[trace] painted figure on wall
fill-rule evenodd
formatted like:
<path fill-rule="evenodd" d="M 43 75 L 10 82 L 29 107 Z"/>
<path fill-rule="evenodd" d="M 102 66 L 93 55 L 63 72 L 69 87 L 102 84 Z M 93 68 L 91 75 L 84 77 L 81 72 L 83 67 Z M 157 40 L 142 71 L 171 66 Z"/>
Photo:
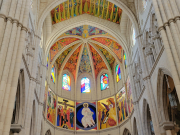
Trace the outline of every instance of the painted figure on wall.
<path fill-rule="evenodd" d="M 87 102 L 82 102 L 84 103 L 76 103 L 76 114 L 77 112 L 76 117 L 76 130 L 97 130 L 96 117 L 96 102 L 91 103 Z"/>
<path fill-rule="evenodd" d="M 56 110 L 56 96 L 49 88 L 48 93 L 48 97 L 47 112 L 47 118 L 54 126 L 55 124 Z"/>
<path fill-rule="evenodd" d="M 75 105 L 74 101 L 72 101 L 58 97 L 58 102 L 57 117 L 57 126 L 62 128 L 74 130 L 74 105 Z"/>
<path fill-rule="evenodd" d="M 98 120 L 99 129 L 103 129 L 111 127 L 116 125 L 117 124 L 116 113 L 115 102 L 114 97 L 112 97 L 98 101 L 98 118 L 99 122 Z"/>
<path fill-rule="evenodd" d="M 129 113 L 132 113 L 133 108 L 133 104 L 132 93 L 130 81 L 130 80 L 129 76 L 126 83 L 127 94 L 128 108 Z"/>
<path fill-rule="evenodd" d="M 43 111 L 44 116 L 45 116 L 46 108 L 47 97 L 48 89 L 47 81 L 45 81 L 45 91 L 44 98 Z"/>
<path fill-rule="evenodd" d="M 126 96 L 125 87 L 123 87 L 116 95 L 116 99 L 117 109 L 118 119 L 118 123 L 120 123 L 126 119 L 128 115 L 128 113 L 126 101 Z"/>

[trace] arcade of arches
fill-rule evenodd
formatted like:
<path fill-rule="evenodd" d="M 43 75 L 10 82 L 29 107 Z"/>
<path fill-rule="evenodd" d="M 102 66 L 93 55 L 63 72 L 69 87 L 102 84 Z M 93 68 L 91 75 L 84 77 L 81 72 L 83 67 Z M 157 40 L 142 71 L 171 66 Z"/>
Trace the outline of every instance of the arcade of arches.
<path fill-rule="evenodd" d="M 0 135 L 180 135 L 180 0 L 0 0 L 0 111 Z"/>

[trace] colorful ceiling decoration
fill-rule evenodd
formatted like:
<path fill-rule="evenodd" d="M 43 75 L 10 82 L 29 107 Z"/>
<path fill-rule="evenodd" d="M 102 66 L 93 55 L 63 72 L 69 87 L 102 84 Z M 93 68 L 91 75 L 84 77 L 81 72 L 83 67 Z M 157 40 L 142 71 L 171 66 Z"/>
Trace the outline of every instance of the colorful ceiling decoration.
<path fill-rule="evenodd" d="M 88 52 L 86 45 L 85 44 L 84 48 L 81 59 L 79 67 L 79 72 L 78 70 L 79 75 L 81 73 L 87 72 L 85 73 L 92 73 L 92 70 L 89 57 Z"/>
<path fill-rule="evenodd" d="M 106 0 L 68 0 L 57 6 L 51 11 L 52 23 L 53 24 L 55 24 L 71 18 L 82 14 L 89 14 L 103 19 L 108 20 L 115 23 L 119 24 L 120 22 L 122 11 L 122 9 L 118 7 L 114 4 Z"/>
<path fill-rule="evenodd" d="M 102 37 L 101 38 L 97 37 L 98 38 L 92 38 L 92 40 L 94 40 L 110 48 L 116 55 L 120 62 L 122 62 L 122 53 L 123 49 L 122 48 L 117 42 L 113 40 L 108 38 Z"/>
<path fill-rule="evenodd" d="M 94 44 L 98 47 L 96 48 L 100 48 L 99 49 L 103 54 L 109 64 L 111 68 L 111 70 L 113 70 L 113 66 L 115 61 L 115 59 L 107 50 L 100 46 L 96 44 Z"/>
<path fill-rule="evenodd" d="M 60 37 L 72 35 L 77 36 L 79 36 L 83 38 L 87 38 L 91 36 L 98 35 L 100 35 L 112 37 L 111 35 L 104 31 L 96 27 L 95 27 L 88 25 L 82 25 L 84 26 L 77 27 L 70 30 L 61 35 Z"/>
<path fill-rule="evenodd" d="M 64 68 L 65 69 L 63 70 L 68 69 L 73 75 L 75 79 L 76 70 L 76 67 L 78 59 L 79 53 L 81 49 L 81 45 L 80 47 L 77 48 L 79 49 L 76 49 L 67 62 Z"/>
<path fill-rule="evenodd" d="M 78 38 L 64 38 L 60 40 L 55 43 L 50 49 L 50 64 L 52 62 L 54 58 L 57 54 L 64 46 L 68 45 L 73 42 L 79 40 Z"/>
<path fill-rule="evenodd" d="M 105 63 L 101 57 L 95 49 L 91 46 L 90 47 L 90 48 L 92 55 L 94 67 L 95 74 L 96 78 L 98 74 L 102 69 L 107 69 L 107 67 Z"/>
<path fill-rule="evenodd" d="M 56 62 L 58 66 L 59 70 L 61 66 L 66 57 L 69 53 L 71 51 L 72 51 L 75 45 L 67 49 L 62 53 L 61 54 L 56 60 Z"/>

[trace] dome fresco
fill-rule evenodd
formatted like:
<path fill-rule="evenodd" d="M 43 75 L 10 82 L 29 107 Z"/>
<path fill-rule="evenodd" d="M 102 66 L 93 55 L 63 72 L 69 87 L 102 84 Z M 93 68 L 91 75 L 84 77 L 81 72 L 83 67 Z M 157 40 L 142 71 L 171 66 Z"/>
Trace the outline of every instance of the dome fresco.
<path fill-rule="evenodd" d="M 88 73 L 92 75 L 93 76 L 97 77 L 99 73 L 102 69 L 109 70 L 110 70 L 111 74 L 114 68 L 114 64 L 115 60 L 122 62 L 123 54 L 122 52 L 123 50 L 120 44 L 117 43 L 115 38 L 113 37 L 108 33 L 103 30 L 100 29 L 89 25 L 84 25 L 71 29 L 64 33 L 58 38 L 59 40 L 54 43 L 50 49 L 50 62 L 52 64 L 51 62 L 56 61 L 56 62 L 58 69 L 69 70 L 73 75 L 75 79 L 82 73 Z M 60 53 L 60 52 L 64 47 L 68 48 L 64 51 Z M 67 63 L 62 67 L 63 62 Z"/>
<path fill-rule="evenodd" d="M 95 16 L 112 22 L 119 24 L 121 19 L 122 9 L 118 7 L 114 4 L 106 0 L 67 0 L 54 8 L 51 12 L 52 24 L 55 24 L 63 21 L 74 17 L 83 14 L 87 14 Z"/>

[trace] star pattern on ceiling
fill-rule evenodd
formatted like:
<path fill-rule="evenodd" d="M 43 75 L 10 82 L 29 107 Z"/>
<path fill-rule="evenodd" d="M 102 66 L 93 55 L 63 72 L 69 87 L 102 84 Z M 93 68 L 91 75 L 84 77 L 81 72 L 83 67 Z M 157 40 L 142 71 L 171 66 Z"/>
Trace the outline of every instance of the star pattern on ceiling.
<path fill-rule="evenodd" d="M 85 44 L 81 58 L 80 65 L 79 64 L 79 69 L 78 73 L 80 74 L 85 72 L 88 73 L 92 73 L 92 68 L 91 67 L 90 60 L 87 48 L 87 47 Z"/>
<path fill-rule="evenodd" d="M 95 38 L 92 38 L 92 40 L 96 41 L 106 46 L 112 50 L 115 54 L 119 60 L 121 63 L 122 61 L 122 52 L 123 50 L 121 46 L 115 41 L 109 38 L 104 37 L 98 38 L 99 37 Z"/>
<path fill-rule="evenodd" d="M 98 73 L 103 69 L 107 69 L 107 67 L 105 63 L 97 51 L 91 46 L 90 47 L 90 48 L 92 55 L 93 62 L 95 71 L 95 75 L 97 78 Z"/>
<path fill-rule="evenodd" d="M 106 59 L 108 63 L 111 68 L 111 71 L 113 71 L 113 67 L 115 60 L 115 59 L 107 50 L 100 46 L 96 44 L 95 45 L 98 49 L 99 47 L 99 49 L 102 53 Z"/>
<path fill-rule="evenodd" d="M 112 22 L 119 24 L 121 19 L 122 11 L 123 10 L 114 4 L 106 0 L 67 0 L 54 8 L 51 12 L 52 22 L 52 24 L 55 24 L 71 18 L 78 16 L 82 14 L 87 14 L 95 16 Z"/>
<path fill-rule="evenodd" d="M 67 45 L 68 45 L 73 42 L 79 40 L 78 38 L 64 38 L 62 39 L 61 39 L 55 43 L 54 43 L 50 49 L 50 64 L 52 62 L 54 58 L 58 53 L 61 49 Z"/>
<path fill-rule="evenodd" d="M 58 66 L 59 70 L 60 69 L 63 62 L 68 54 L 72 51 L 75 46 L 75 45 L 71 47 L 70 47 L 67 49 L 62 53 L 61 54 L 56 60 L 56 62 Z"/>
<path fill-rule="evenodd" d="M 81 48 L 82 45 L 78 47 L 71 56 L 67 62 L 64 68 L 65 71 L 66 69 L 70 71 L 73 75 L 75 79 L 76 70 L 78 59 L 78 58 Z"/>
<path fill-rule="evenodd" d="M 115 67 L 113 67 L 116 60 L 122 62 L 123 54 L 121 45 L 116 42 L 116 39 L 106 32 L 98 28 L 87 25 L 83 25 L 69 30 L 61 35 L 58 39 L 60 39 L 55 43 L 54 43 L 50 49 L 50 64 L 54 64 L 52 63 L 51 63 L 60 51 L 65 47 L 69 49 L 67 49 L 61 53 L 55 61 L 59 70 L 69 70 L 73 75 L 75 79 L 81 74 L 84 73 L 94 74 L 93 76 L 97 77 L 99 73 L 102 69 L 108 69 L 106 70 L 110 70 L 111 74 L 114 68 Z M 68 45 L 72 45 L 69 48 Z M 68 59 L 66 60 L 67 55 Z M 77 49 L 73 48 L 77 47 Z M 64 67 L 61 66 L 63 65 Z"/>

